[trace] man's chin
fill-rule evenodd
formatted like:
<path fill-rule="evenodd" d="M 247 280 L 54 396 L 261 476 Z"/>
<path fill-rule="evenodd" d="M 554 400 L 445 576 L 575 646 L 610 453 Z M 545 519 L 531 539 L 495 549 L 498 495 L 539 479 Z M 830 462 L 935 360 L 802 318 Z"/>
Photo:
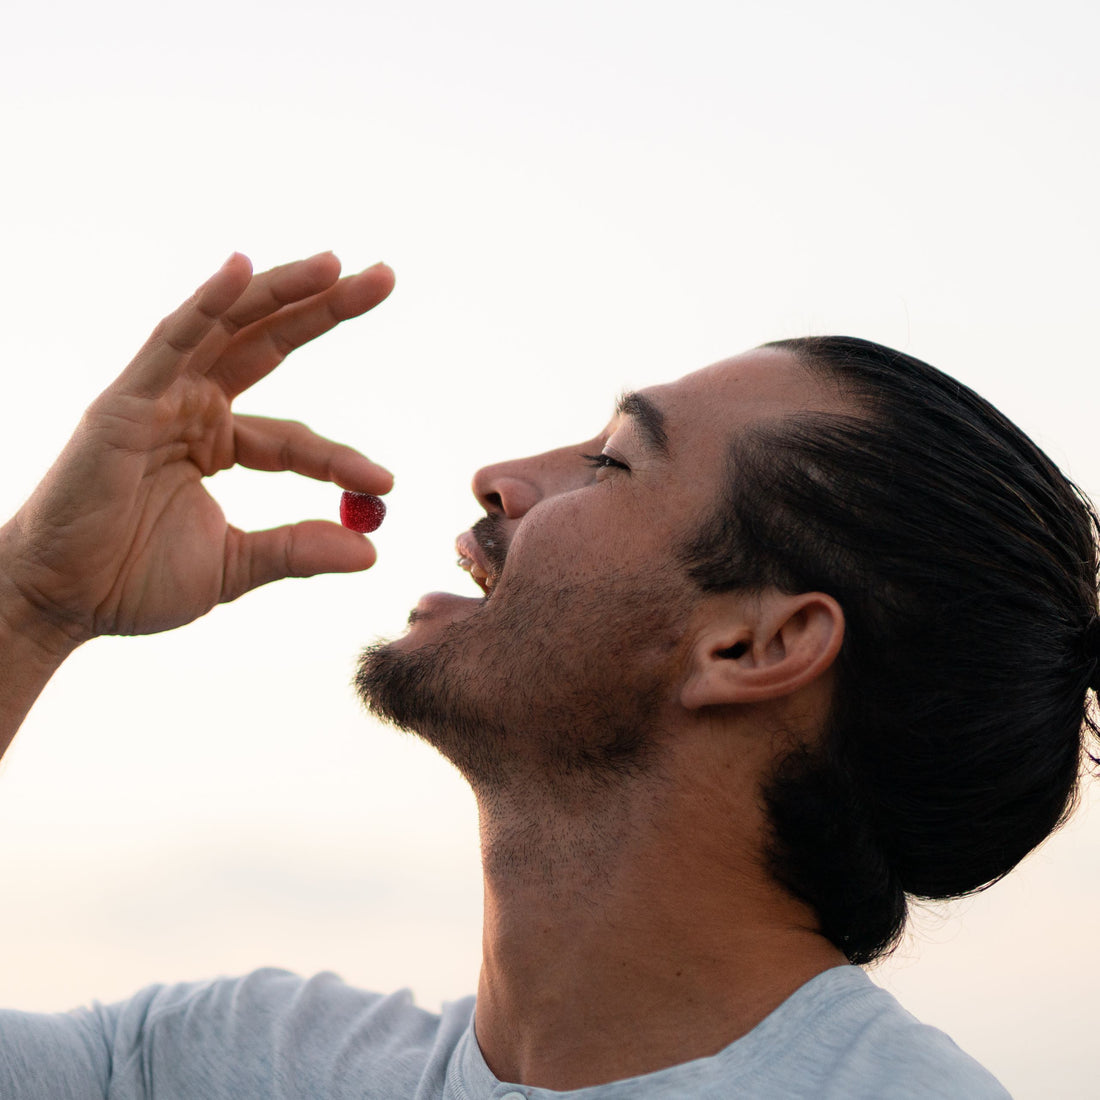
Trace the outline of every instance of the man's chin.
<path fill-rule="evenodd" d="M 469 780 L 494 778 L 500 769 L 499 733 L 494 741 L 490 734 L 500 726 L 471 699 L 470 672 L 460 667 L 466 647 L 462 638 L 456 636 L 456 620 L 441 612 L 436 616 L 434 599 L 426 608 L 434 616 L 414 625 L 401 640 L 369 646 L 361 655 L 355 685 L 362 702 L 374 717 L 417 735 L 443 753 Z M 444 622 L 439 631 L 445 642 L 418 636 L 432 629 L 434 622 Z M 469 615 L 483 601 L 461 600 Z"/>
<path fill-rule="evenodd" d="M 453 680 L 446 673 L 440 678 L 441 667 L 451 664 L 458 655 L 468 651 L 469 639 L 465 623 L 486 604 L 486 599 L 465 597 L 446 592 L 430 592 L 421 597 L 409 616 L 407 632 L 397 638 L 368 646 L 361 655 L 355 684 L 361 699 L 375 716 L 405 729 L 420 732 L 421 720 L 440 721 L 451 707 L 460 707 L 461 700 L 455 696 Z M 429 700 L 443 705 L 431 706 Z"/>
<path fill-rule="evenodd" d="M 416 712 L 421 696 L 420 687 L 430 666 L 429 652 L 434 648 L 408 645 L 409 633 L 395 640 L 377 642 L 365 648 L 361 653 L 355 680 L 355 687 L 361 701 L 374 717 L 414 733 L 410 716 Z"/>

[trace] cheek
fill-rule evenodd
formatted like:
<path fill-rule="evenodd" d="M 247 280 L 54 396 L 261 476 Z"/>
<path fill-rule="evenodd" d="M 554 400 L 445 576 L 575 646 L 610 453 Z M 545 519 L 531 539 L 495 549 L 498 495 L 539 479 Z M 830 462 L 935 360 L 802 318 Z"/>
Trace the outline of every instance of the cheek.
<path fill-rule="evenodd" d="M 613 486 L 586 489 L 545 500 L 531 510 L 514 532 L 509 548 L 501 589 L 535 580 L 549 584 L 581 581 L 599 584 L 602 580 L 653 568 L 660 558 L 652 527 L 639 526 L 636 514 L 626 501 L 617 499 Z"/>
<path fill-rule="evenodd" d="M 583 555 L 585 548 L 576 530 L 576 509 L 565 505 L 559 499 L 540 504 L 530 511 L 515 529 L 509 542 L 503 572 L 493 593 L 491 603 L 532 585 L 544 586 L 564 583 L 578 569 L 578 554 Z"/>
<path fill-rule="evenodd" d="M 552 517 L 563 526 L 549 547 L 542 537 L 547 531 L 533 526 L 514 542 L 502 580 L 484 609 L 491 636 L 505 646 L 497 656 L 506 661 L 534 662 L 547 675 L 563 684 L 603 677 L 620 684 L 638 676 L 651 681 L 655 671 L 679 660 L 679 650 L 694 607 L 694 590 L 665 559 L 635 540 L 600 531 L 583 531 L 575 517 L 562 512 Z"/>
<path fill-rule="evenodd" d="M 547 703 L 552 697 L 563 703 L 580 698 L 596 699 L 625 692 L 648 692 L 666 682 L 679 661 L 679 651 L 690 609 L 669 598 L 659 575 L 571 577 L 547 581 L 516 582 L 512 591 L 492 598 L 477 619 L 479 647 L 466 646 L 468 655 L 476 649 L 477 660 L 514 679 L 508 692 L 519 698 L 534 690 Z"/>

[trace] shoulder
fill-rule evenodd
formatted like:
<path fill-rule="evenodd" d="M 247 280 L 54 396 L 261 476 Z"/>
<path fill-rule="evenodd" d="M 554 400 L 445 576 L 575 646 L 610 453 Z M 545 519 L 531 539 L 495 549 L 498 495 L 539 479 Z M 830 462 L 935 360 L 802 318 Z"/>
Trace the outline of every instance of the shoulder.
<path fill-rule="evenodd" d="M 267 968 L 240 978 L 150 988 L 124 1003 L 97 1011 L 109 1017 L 116 1050 L 115 1073 L 146 1073 L 168 1095 L 303 1097 L 316 1095 L 370 1097 L 415 1084 L 447 1057 L 472 1017 L 472 999 L 446 1007 L 441 1015 L 417 1007 L 408 989 L 387 996 L 356 989 L 329 972 L 306 979 L 284 971 Z"/>
<path fill-rule="evenodd" d="M 877 1100 L 922 1100 L 933 1097 L 965 1096 L 972 1100 L 1006 1100 L 1008 1093 L 986 1069 L 960 1049 L 946 1034 L 917 1020 L 887 991 L 875 985 L 861 969 L 847 965 L 824 972 L 806 984 L 741 1042 L 751 1048 L 754 1039 L 761 1052 L 769 1048 L 775 1063 L 782 1066 L 788 1095 L 824 1097 L 873 1097 Z"/>

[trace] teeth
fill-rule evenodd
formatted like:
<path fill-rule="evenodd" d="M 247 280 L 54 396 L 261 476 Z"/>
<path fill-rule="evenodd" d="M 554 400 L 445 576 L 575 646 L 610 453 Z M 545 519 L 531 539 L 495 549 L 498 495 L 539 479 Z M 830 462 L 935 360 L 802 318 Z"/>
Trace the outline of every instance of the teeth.
<path fill-rule="evenodd" d="M 495 580 L 473 560 L 460 555 L 457 562 L 458 566 L 467 571 L 475 581 L 487 594 L 493 588 Z"/>

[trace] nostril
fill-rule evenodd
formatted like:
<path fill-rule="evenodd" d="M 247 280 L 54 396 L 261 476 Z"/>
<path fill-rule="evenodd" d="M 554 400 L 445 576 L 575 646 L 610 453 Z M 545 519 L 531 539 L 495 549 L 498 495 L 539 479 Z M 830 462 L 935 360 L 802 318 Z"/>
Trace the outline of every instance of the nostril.
<path fill-rule="evenodd" d="M 528 477 L 514 469 L 519 463 L 513 463 L 484 468 L 475 475 L 472 486 L 476 498 L 488 513 L 502 515 L 510 519 L 519 519 L 540 499 L 541 493 L 537 484 Z"/>

